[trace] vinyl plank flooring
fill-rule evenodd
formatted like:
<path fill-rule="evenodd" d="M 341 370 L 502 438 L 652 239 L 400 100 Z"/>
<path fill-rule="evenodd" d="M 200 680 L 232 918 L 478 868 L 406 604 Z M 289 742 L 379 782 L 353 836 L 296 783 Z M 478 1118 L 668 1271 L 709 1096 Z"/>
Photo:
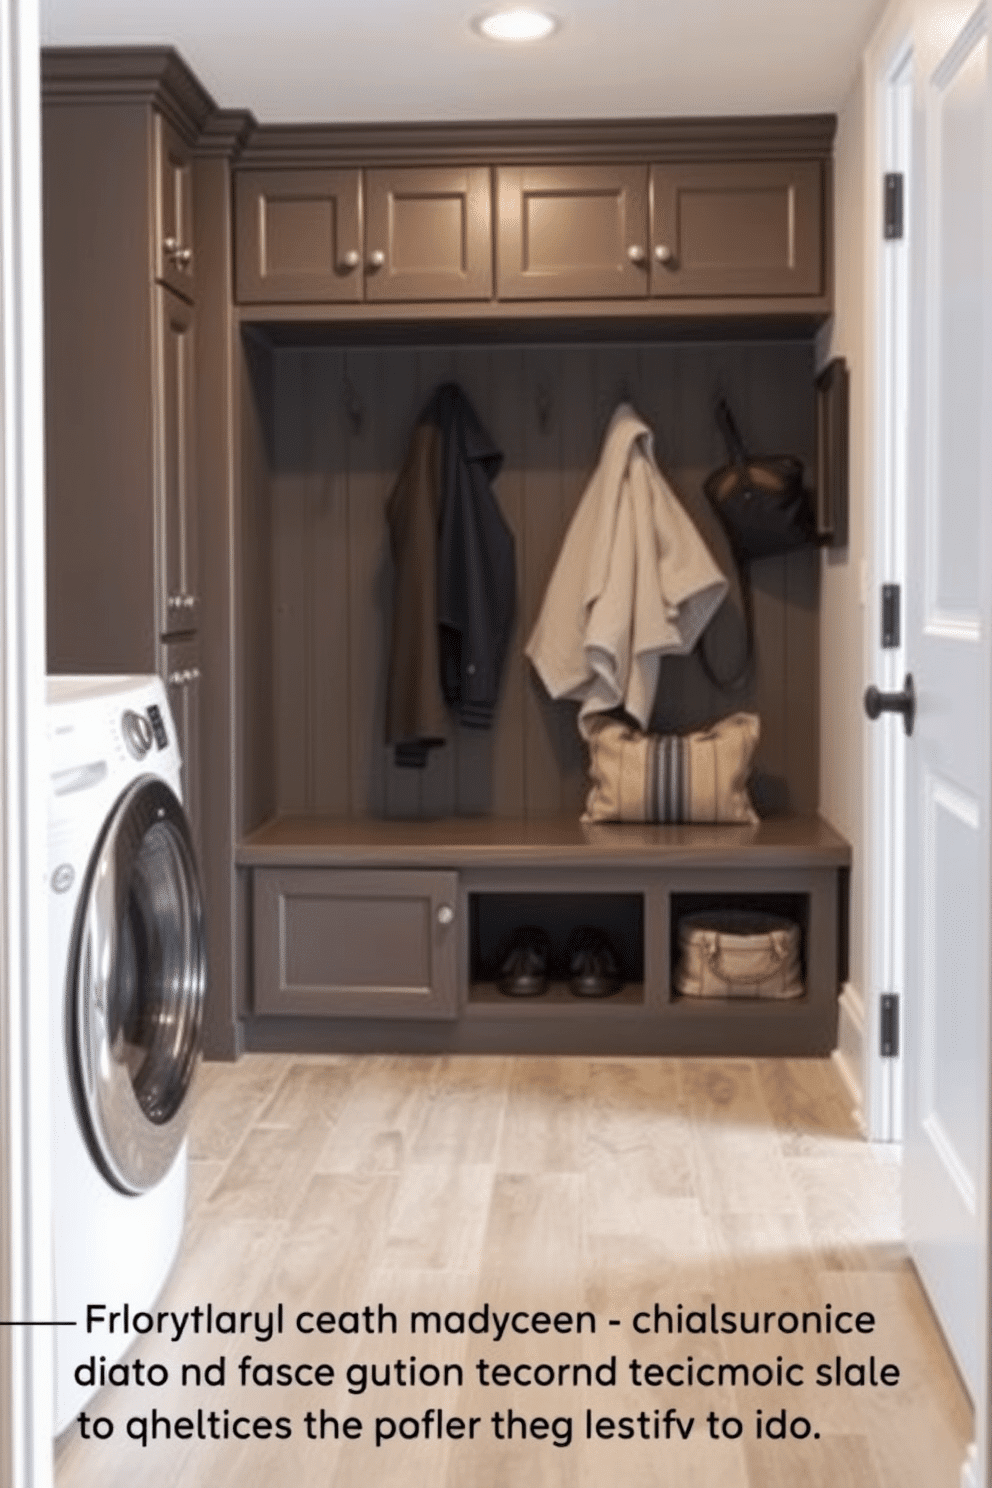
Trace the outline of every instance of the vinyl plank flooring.
<path fill-rule="evenodd" d="M 191 1128 L 190 1194 L 184 1250 L 159 1305 L 179 1312 L 209 1303 L 245 1321 L 235 1332 L 136 1340 L 127 1360 L 164 1361 L 170 1380 L 156 1388 L 105 1388 L 89 1408 L 116 1423 L 112 1441 L 83 1441 L 70 1430 L 56 1454 L 56 1488 L 284 1488 L 393 1488 L 595 1487 L 619 1479 L 629 1488 L 954 1488 L 972 1427 L 969 1404 L 899 1237 L 897 1154 L 859 1139 L 843 1085 L 831 1061 L 249 1056 L 238 1064 L 206 1067 Z M 126 1421 L 155 1411 L 170 1420 L 212 1410 L 218 1422 L 248 1419 L 250 1439 L 128 1441 Z M 829 1337 L 793 1328 L 742 1331 L 753 1314 L 825 1314 L 873 1312 L 872 1333 Z M 816 1385 L 814 1369 L 836 1360 L 898 1364 L 897 1385 Z M 765 1424 L 783 1410 L 811 1421 L 810 1440 L 757 1438 L 757 1411 Z M 474 1440 L 439 1437 L 431 1410 L 477 1422 Z M 768 1383 L 760 1368 L 802 1362 L 802 1385 Z M 685 1372 L 708 1364 L 738 1369 L 689 1386 Z M 283 1330 L 266 1336 L 266 1318 L 282 1305 Z M 713 1311 L 746 1321 L 714 1332 Z M 692 1430 L 679 1436 L 670 1409 Z M 265 1370 L 288 1369 L 284 1384 Z M 324 1364 L 322 1384 L 306 1374 Z"/>

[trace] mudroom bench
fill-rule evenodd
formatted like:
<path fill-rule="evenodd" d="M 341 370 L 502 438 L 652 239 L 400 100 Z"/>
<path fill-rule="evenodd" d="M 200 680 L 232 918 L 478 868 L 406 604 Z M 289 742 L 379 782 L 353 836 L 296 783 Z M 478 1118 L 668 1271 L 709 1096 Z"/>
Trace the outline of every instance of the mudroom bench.
<path fill-rule="evenodd" d="M 827 1054 L 836 1043 L 838 985 L 845 975 L 849 845 L 818 816 L 769 818 L 754 827 L 585 824 L 573 819 L 340 820 L 283 816 L 248 834 L 237 851 L 238 871 L 250 877 L 254 985 L 249 1047 L 395 1051 L 808 1055 Z M 691 999 L 676 995 L 672 981 L 679 921 L 686 913 L 718 906 L 769 910 L 786 915 L 801 927 L 805 994 L 791 1002 Z M 620 959 L 624 986 L 611 998 L 579 998 L 570 993 L 560 962 L 562 947 L 580 924 L 606 931 Z M 508 939 L 519 925 L 539 925 L 552 944 L 551 984 L 541 996 L 504 996 L 494 980 Z"/>

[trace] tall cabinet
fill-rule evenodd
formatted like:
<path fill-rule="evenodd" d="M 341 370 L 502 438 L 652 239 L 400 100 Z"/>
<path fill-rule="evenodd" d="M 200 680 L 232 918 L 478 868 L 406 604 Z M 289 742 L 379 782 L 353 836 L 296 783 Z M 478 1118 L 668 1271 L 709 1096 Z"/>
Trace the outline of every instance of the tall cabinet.
<path fill-rule="evenodd" d="M 43 56 L 43 158 L 46 345 L 48 667 L 51 672 L 158 672 L 166 683 L 183 750 L 185 799 L 198 838 L 200 818 L 200 577 L 198 565 L 195 430 L 196 392 L 196 247 L 193 217 L 193 147 L 214 104 L 172 50 L 123 52 L 111 75 L 104 55 L 64 50 Z"/>

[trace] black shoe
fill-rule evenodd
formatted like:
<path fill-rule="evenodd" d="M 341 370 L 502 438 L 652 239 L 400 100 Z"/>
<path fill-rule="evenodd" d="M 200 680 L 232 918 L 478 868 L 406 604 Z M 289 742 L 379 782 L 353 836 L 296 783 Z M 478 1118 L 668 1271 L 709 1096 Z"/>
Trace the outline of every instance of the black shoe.
<path fill-rule="evenodd" d="M 550 943 L 547 933 L 539 927 L 525 926 L 515 930 L 508 950 L 501 964 L 497 984 L 503 995 L 518 997 L 534 997 L 547 992 L 549 977 Z"/>
<path fill-rule="evenodd" d="M 605 933 L 593 927 L 578 927 L 570 937 L 567 950 L 567 960 L 570 990 L 574 996 L 590 998 L 603 998 L 615 995 L 624 984 L 617 957 Z"/>

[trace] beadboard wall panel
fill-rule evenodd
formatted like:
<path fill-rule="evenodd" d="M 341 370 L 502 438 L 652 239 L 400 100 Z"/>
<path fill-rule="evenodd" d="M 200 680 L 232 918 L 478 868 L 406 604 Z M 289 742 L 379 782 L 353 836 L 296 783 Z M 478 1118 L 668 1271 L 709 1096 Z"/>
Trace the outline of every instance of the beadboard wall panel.
<path fill-rule="evenodd" d="M 271 401 L 247 425 L 272 427 L 265 454 L 269 509 L 245 524 L 245 543 L 269 545 L 248 555 L 245 599 L 259 627 L 269 617 L 271 641 L 261 641 L 251 668 L 261 704 L 249 707 L 249 727 L 262 774 L 271 749 L 271 789 L 257 787 L 245 826 L 258 825 L 258 808 L 269 797 L 276 813 L 361 817 L 433 817 L 484 814 L 506 817 L 578 816 L 585 791 L 583 750 L 575 726 L 575 704 L 551 702 L 522 652 L 566 532 L 597 458 L 603 434 L 617 402 L 628 397 L 654 430 L 659 463 L 677 490 L 694 489 L 725 456 L 711 413 L 716 395 L 726 394 L 755 453 L 796 453 L 814 471 L 813 349 L 806 343 L 722 343 L 536 346 L 279 346 L 268 350 L 269 377 L 254 376 L 245 395 Z M 489 732 L 457 728 L 421 771 L 397 769 L 384 742 L 384 703 L 391 615 L 391 567 L 385 509 L 418 414 L 438 382 L 458 379 L 506 458 L 495 492 L 517 542 L 518 612 L 494 724 Z M 763 719 L 755 792 L 764 811 L 815 812 L 818 762 L 818 554 L 809 550 L 752 566 L 755 666 L 745 688 L 725 692 L 711 685 L 694 657 L 664 662 L 653 723 L 660 730 L 694 727 L 741 707 L 754 707 Z M 255 434 L 253 461 L 256 471 L 263 446 Z"/>

